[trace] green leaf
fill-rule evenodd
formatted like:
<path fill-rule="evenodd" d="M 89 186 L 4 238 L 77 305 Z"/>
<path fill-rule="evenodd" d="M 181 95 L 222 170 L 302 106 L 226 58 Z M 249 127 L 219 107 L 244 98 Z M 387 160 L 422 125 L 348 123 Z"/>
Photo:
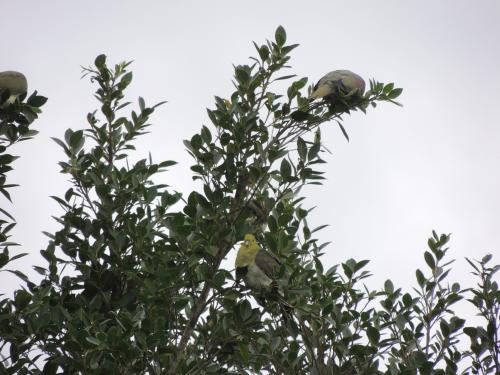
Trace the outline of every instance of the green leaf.
<path fill-rule="evenodd" d="M 405 293 L 402 298 L 402 299 L 404 306 L 408 308 L 412 305 L 413 301 L 413 300 L 410 294 L 409 293 Z"/>
<path fill-rule="evenodd" d="M 176 298 L 176 299 L 174 303 L 174 306 L 177 311 L 179 311 L 183 309 L 187 306 L 190 301 L 190 298 L 185 296 L 179 296 L 174 298 Z"/>
<path fill-rule="evenodd" d="M 481 263 L 485 264 L 489 262 L 492 258 L 492 254 L 488 254 L 486 255 L 481 259 Z"/>
<path fill-rule="evenodd" d="M 286 33 L 285 29 L 281 26 L 279 26 L 276 30 L 275 34 L 275 38 L 277 45 L 281 47 L 285 44 L 286 40 Z"/>
<path fill-rule="evenodd" d="M 394 293 L 394 286 L 391 280 L 389 279 L 385 281 L 384 285 L 384 289 L 386 293 L 390 294 Z"/>
<path fill-rule="evenodd" d="M 394 99 L 398 97 L 399 97 L 403 90 L 402 88 L 397 88 L 393 90 L 387 95 L 389 99 Z"/>
<path fill-rule="evenodd" d="M 166 161 L 160 162 L 158 165 L 159 168 L 164 168 L 172 166 L 177 164 L 177 162 L 176 161 L 168 160 Z"/>
<path fill-rule="evenodd" d="M 349 142 L 349 138 L 348 134 L 345 129 L 341 122 L 337 121 L 337 123 L 347 141 Z"/>
<path fill-rule="evenodd" d="M 16 307 L 18 310 L 22 310 L 28 305 L 32 298 L 30 294 L 26 291 L 22 289 L 15 291 L 14 303 Z"/>
<path fill-rule="evenodd" d="M 18 270 L 4 270 L 11 273 L 15 275 L 25 282 L 28 283 L 29 281 L 28 277 L 22 272 Z"/>
<path fill-rule="evenodd" d="M 9 256 L 8 249 L 6 248 L 3 249 L 5 250 L 1 253 L 0 254 L 0 268 L 1 268 L 6 265 L 9 261 Z"/>
<path fill-rule="evenodd" d="M 11 262 L 15 260 L 25 256 L 29 254 L 27 253 L 20 253 L 15 255 L 10 258 L 9 262 Z"/>
<path fill-rule="evenodd" d="M 291 176 L 292 170 L 291 166 L 287 159 L 283 159 L 281 163 L 280 170 L 281 176 L 286 180 Z"/>
<path fill-rule="evenodd" d="M 70 128 L 69 128 L 65 131 L 64 136 L 66 144 L 70 145 L 70 140 L 73 133 L 73 130 Z"/>
<path fill-rule="evenodd" d="M 371 344 L 376 345 L 378 345 L 380 338 L 380 334 L 379 330 L 372 326 L 369 326 L 367 329 L 367 335 L 369 339 Z"/>
<path fill-rule="evenodd" d="M 119 89 L 124 90 L 131 82 L 133 77 L 133 73 L 132 72 L 128 72 L 123 76 L 118 85 Z M 142 110 L 144 109 L 142 108 L 141 108 Z"/>
<path fill-rule="evenodd" d="M 239 352 L 241 356 L 243 363 L 248 363 L 249 357 L 249 351 L 248 344 L 245 342 L 240 342 L 239 345 Z"/>
<path fill-rule="evenodd" d="M 101 106 L 101 111 L 106 117 L 108 119 L 111 121 L 113 121 L 114 117 L 114 113 L 109 104 L 110 103 L 105 103 L 105 104 Z"/>
<path fill-rule="evenodd" d="M 106 59 L 106 55 L 102 54 L 97 56 L 94 62 L 95 65 L 99 70 L 105 67 Z"/>
<path fill-rule="evenodd" d="M 269 231 L 272 233 L 276 233 L 278 229 L 278 225 L 276 219 L 273 217 L 275 216 L 270 215 L 269 217 L 268 215 L 267 224 L 268 222 Z"/>
<path fill-rule="evenodd" d="M 212 207 L 209 201 L 202 195 L 198 193 L 196 195 L 196 201 L 204 208 L 208 210 L 212 209 Z"/>
<path fill-rule="evenodd" d="M 37 266 L 33 266 L 33 269 L 38 273 L 42 275 L 46 275 L 47 270 L 45 268 Z"/>
<path fill-rule="evenodd" d="M 345 275 L 350 279 L 352 277 L 353 273 L 352 269 L 350 268 L 348 263 L 342 263 L 341 265 L 343 269 Z"/>
<path fill-rule="evenodd" d="M 251 318 L 252 314 L 252 308 L 250 304 L 247 300 L 244 300 L 243 302 L 239 304 L 238 313 L 239 316 L 242 321 L 244 322 Z"/>
<path fill-rule="evenodd" d="M 285 55 L 292 51 L 294 49 L 300 45 L 298 44 L 293 44 L 291 45 L 283 46 L 282 49 L 282 53 Z"/>
<path fill-rule="evenodd" d="M 290 116 L 294 121 L 301 122 L 306 120 L 310 118 L 312 116 L 307 112 L 299 110 L 295 110 L 297 111 L 292 112 Z"/>
<path fill-rule="evenodd" d="M 8 213 L 8 212 L 1 208 L 0 207 L 0 212 L 4 214 L 6 216 L 13 221 L 15 221 L 14 217 Z"/>
<path fill-rule="evenodd" d="M 145 109 L 146 108 L 144 99 L 141 97 L 139 97 L 138 100 L 139 107 L 141 111 L 144 111 Z"/>
<path fill-rule="evenodd" d="M 330 302 L 326 304 L 326 305 L 322 310 L 322 316 L 330 315 L 333 310 L 333 304 L 334 303 Z"/>
<path fill-rule="evenodd" d="M 473 327 L 464 327 L 463 330 L 464 333 L 468 336 L 472 338 L 476 338 L 478 336 L 478 332 L 477 328 Z"/>
<path fill-rule="evenodd" d="M 442 320 L 440 322 L 440 328 L 441 332 L 445 337 L 449 336 L 450 332 L 450 328 L 446 321 Z"/>
<path fill-rule="evenodd" d="M 35 94 L 33 94 L 28 98 L 27 103 L 27 104 L 33 107 L 37 107 L 38 108 L 42 106 L 47 102 L 48 98 L 43 96 L 39 96 Z"/>
<path fill-rule="evenodd" d="M 76 153 L 80 150 L 84 143 L 83 132 L 83 130 L 79 130 L 74 132 L 70 135 L 68 144 L 73 150 L 74 153 Z"/>
<path fill-rule="evenodd" d="M 356 272 L 360 270 L 367 265 L 370 261 L 368 260 L 362 260 L 358 262 L 357 261 L 354 267 L 354 271 Z M 316 231 L 316 230 L 317 229 L 313 230 Z"/>
<path fill-rule="evenodd" d="M 280 76 L 280 77 L 274 79 L 274 81 L 285 80 L 295 77 L 297 76 L 294 74 L 291 75 Z"/>
<path fill-rule="evenodd" d="M 307 156 L 307 146 L 305 141 L 300 137 L 297 140 L 297 149 L 299 156 L 301 160 L 305 160 Z"/>
<path fill-rule="evenodd" d="M 86 336 L 86 340 L 90 343 L 97 346 L 100 346 L 101 344 L 100 340 L 96 339 L 98 338 L 88 336 L 87 338 Z"/>
<path fill-rule="evenodd" d="M 434 270 L 436 266 L 434 258 L 430 252 L 426 251 L 425 250 L 424 257 L 424 258 L 428 266 L 433 270 Z"/>
<path fill-rule="evenodd" d="M 260 46 L 260 48 L 255 42 L 253 43 L 262 61 L 265 61 L 269 56 L 269 50 L 267 46 L 265 45 Z"/>
<path fill-rule="evenodd" d="M 209 129 L 205 126 L 203 126 L 201 132 L 201 136 L 203 140 L 206 144 L 210 144 L 212 139 L 212 136 Z"/>
<path fill-rule="evenodd" d="M 394 87 L 394 83 L 390 83 L 386 85 L 385 85 L 383 89 L 383 93 L 386 94 L 387 94 L 392 91 Z"/>
<path fill-rule="evenodd" d="M 288 154 L 288 150 L 286 149 L 274 147 L 270 149 L 269 150 L 269 162 L 273 162 L 278 159 Z"/>
<path fill-rule="evenodd" d="M 193 150 L 197 150 L 201 148 L 202 146 L 203 141 L 200 135 L 199 134 L 195 134 L 191 139 L 190 144 L 193 149 Z"/>
<path fill-rule="evenodd" d="M 9 164 L 14 160 L 14 156 L 9 154 L 5 154 L 0 156 L 0 165 L 4 165 Z"/>
<path fill-rule="evenodd" d="M 314 143 L 312 147 L 309 149 L 308 154 L 308 161 L 311 161 L 315 159 L 318 155 L 321 146 L 319 142 L 315 143 Z"/>
<path fill-rule="evenodd" d="M 245 85 L 249 80 L 250 79 L 250 75 L 249 70 L 247 66 L 237 66 L 235 69 L 235 76 L 237 80 L 241 85 Z"/>
<path fill-rule="evenodd" d="M 299 90 L 303 88 L 307 84 L 308 78 L 306 77 L 304 77 L 299 80 L 294 82 L 293 85 L 296 90 Z"/>
<path fill-rule="evenodd" d="M 417 281 L 420 287 L 423 287 L 425 285 L 426 281 L 426 279 L 423 274 L 418 268 L 416 271 L 416 275 Z"/>

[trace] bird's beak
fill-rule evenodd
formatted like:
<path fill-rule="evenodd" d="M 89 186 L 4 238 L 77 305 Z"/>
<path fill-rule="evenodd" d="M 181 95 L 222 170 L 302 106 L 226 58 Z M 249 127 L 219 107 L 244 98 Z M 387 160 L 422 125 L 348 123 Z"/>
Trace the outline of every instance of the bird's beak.
<path fill-rule="evenodd" d="M 245 246 L 249 246 L 250 242 L 251 241 L 246 240 L 245 239 L 243 243 Z"/>

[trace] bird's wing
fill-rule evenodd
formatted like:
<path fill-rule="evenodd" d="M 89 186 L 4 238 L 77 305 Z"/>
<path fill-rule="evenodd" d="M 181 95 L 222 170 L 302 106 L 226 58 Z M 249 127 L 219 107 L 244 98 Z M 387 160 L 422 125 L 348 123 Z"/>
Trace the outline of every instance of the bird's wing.
<path fill-rule="evenodd" d="M 263 249 L 262 249 L 256 254 L 255 261 L 256 265 L 270 278 L 273 279 L 273 277 L 279 268 L 281 263 L 270 253 Z"/>

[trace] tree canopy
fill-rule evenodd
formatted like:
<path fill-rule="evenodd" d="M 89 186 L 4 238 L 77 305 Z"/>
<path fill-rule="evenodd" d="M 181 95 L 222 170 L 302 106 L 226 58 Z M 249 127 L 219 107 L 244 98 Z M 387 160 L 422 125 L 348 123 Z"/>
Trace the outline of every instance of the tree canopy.
<path fill-rule="evenodd" d="M 461 371 L 475 375 L 500 372 L 499 316 L 500 294 L 493 276 L 500 266 L 490 266 L 491 254 L 479 260 L 468 260 L 479 284 L 469 289 L 448 280 L 452 262 L 448 256 L 449 235 L 432 233 L 424 256 L 428 269 L 416 271 L 416 288 L 406 293 L 387 280 L 382 290 L 370 290 L 364 283 L 370 276 L 366 260 L 350 260 L 329 267 L 321 261 L 330 244 L 320 242 L 316 233 L 325 226 L 310 228 L 307 219 L 312 214 L 300 189 L 306 185 L 321 185 L 323 156 L 327 149 L 321 137 L 321 126 L 337 126 L 348 141 L 343 121 L 352 111 L 366 111 L 382 102 L 395 103 L 402 89 L 370 79 L 368 91 L 355 100 L 348 92 L 333 106 L 327 101 L 311 101 L 309 80 L 288 73 L 291 53 L 298 45 L 288 43 L 285 30 L 278 26 L 273 39 L 255 46 L 257 56 L 234 68 L 234 91 L 229 98 L 216 97 L 213 107 L 206 112 L 211 123 L 183 143 L 193 159 L 191 171 L 200 188 L 187 194 L 176 191 L 174 182 L 159 174 L 175 164 L 172 160 L 154 162 L 152 157 L 131 163 L 135 141 L 150 129 L 150 117 L 162 102 L 149 107 L 142 97 L 133 111 L 125 93 L 132 80 L 129 61 L 113 65 L 101 54 L 85 72 L 95 84 L 99 109 L 87 115 L 87 128 L 66 131 L 63 138 L 53 140 L 64 150 L 65 160 L 59 163 L 62 172 L 71 180 L 71 186 L 62 196 L 53 196 L 63 211 L 56 219 L 60 226 L 56 233 L 46 233 L 49 242 L 41 253 L 47 264 L 34 267 L 43 280 L 35 284 L 10 264 L 24 254 L 10 255 L 14 244 L 7 239 L 15 220 L 2 208 L 0 267 L 19 276 L 22 284 L 12 297 L 0 299 L 0 371 L 7 374 L 382 374 L 454 374 Z M 233 270 L 223 266 L 223 261 L 248 232 L 254 234 L 261 245 L 281 262 L 278 281 L 283 297 L 292 308 L 289 319 L 283 319 L 276 302 L 262 306 L 254 292 L 236 282 Z M 35 134 L 30 128 L 46 99 L 35 93 L 0 108 L 0 191 L 9 199 L 6 177 L 14 158 L 6 148 Z M 454 304 L 467 300 L 474 305 L 484 324 L 473 328 L 452 311 Z M 4 89 L 2 103 L 10 96 Z"/>

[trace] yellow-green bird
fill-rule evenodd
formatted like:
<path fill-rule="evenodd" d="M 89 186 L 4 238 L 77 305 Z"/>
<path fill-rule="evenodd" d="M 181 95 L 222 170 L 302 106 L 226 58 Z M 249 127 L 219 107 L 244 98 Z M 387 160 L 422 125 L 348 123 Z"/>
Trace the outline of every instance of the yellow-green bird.
<path fill-rule="evenodd" d="M 359 75 L 348 70 L 336 70 L 326 74 L 326 75 L 322 77 L 314 87 L 310 97 L 313 99 L 322 98 L 327 98 L 331 96 L 335 96 L 341 93 L 345 95 L 354 90 L 361 96 L 365 90 L 365 81 Z"/>
<path fill-rule="evenodd" d="M 286 302 L 276 283 L 276 278 L 282 263 L 270 253 L 260 247 L 254 235 L 250 234 L 245 234 L 243 243 L 239 248 L 235 262 L 237 280 L 243 279 L 246 285 L 250 288 L 260 293 L 254 296 L 259 303 L 265 308 L 270 311 L 275 311 L 276 303 L 285 323 L 291 319 L 293 308 L 290 304 Z"/>
<path fill-rule="evenodd" d="M 322 99 L 329 104 L 330 113 L 349 113 L 351 109 L 358 108 L 363 108 L 363 94 L 365 90 L 365 81 L 359 75 L 348 70 L 335 70 L 322 77 L 314 87 L 309 100 Z"/>
<path fill-rule="evenodd" d="M 5 71 L 0 73 L 0 90 L 9 89 L 10 96 L 7 102 L 12 103 L 16 97 L 22 94 L 27 92 L 27 82 L 26 78 L 22 73 L 14 71 Z"/>
<path fill-rule="evenodd" d="M 250 234 L 245 234 L 243 243 L 238 250 L 235 262 L 236 270 L 236 276 L 237 280 L 243 279 L 246 285 L 251 289 L 264 291 L 272 289 L 276 287 L 275 280 L 276 275 L 280 267 L 280 262 L 270 253 L 260 247 L 254 235 Z"/>

